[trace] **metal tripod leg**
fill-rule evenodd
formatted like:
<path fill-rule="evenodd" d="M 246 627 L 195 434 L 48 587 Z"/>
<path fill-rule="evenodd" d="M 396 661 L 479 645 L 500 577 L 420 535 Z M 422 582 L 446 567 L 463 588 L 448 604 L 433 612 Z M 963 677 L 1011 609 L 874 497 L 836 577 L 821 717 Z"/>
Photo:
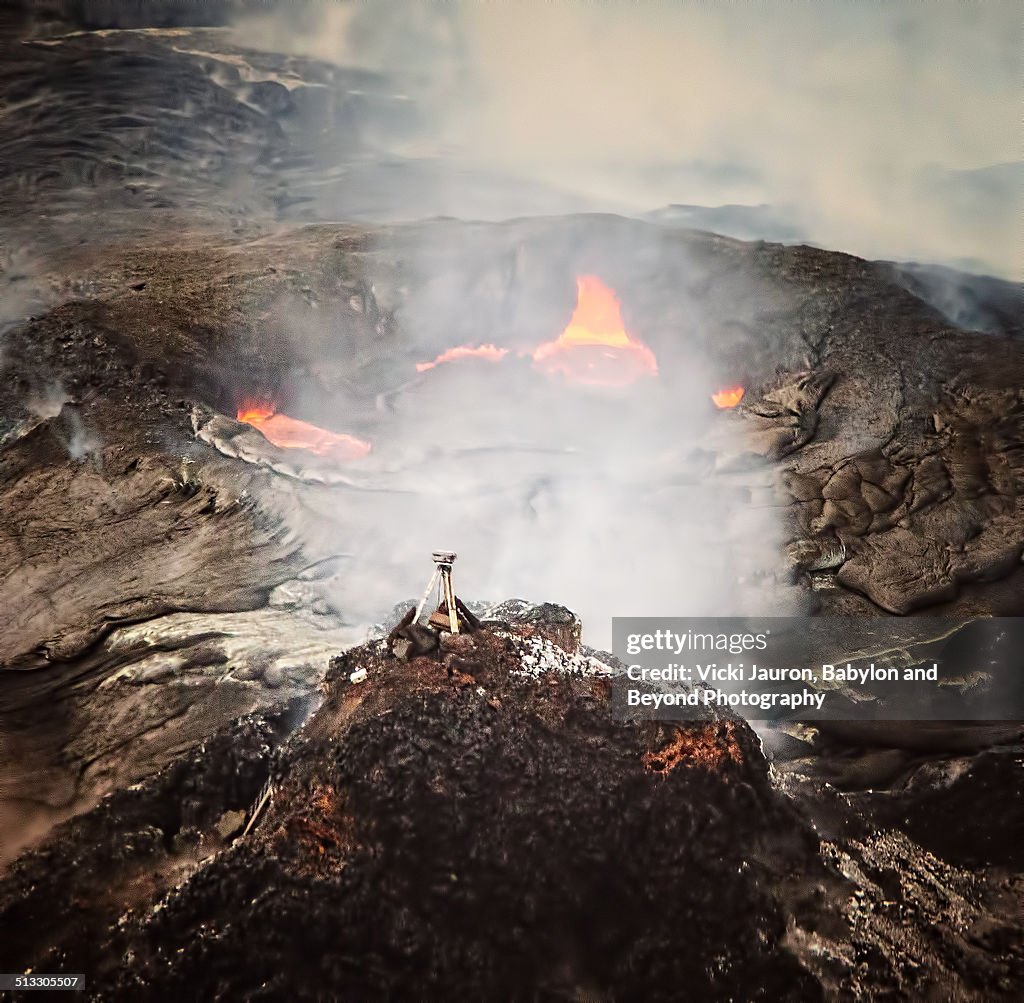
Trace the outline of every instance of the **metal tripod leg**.
<path fill-rule="evenodd" d="M 431 577 L 427 587 L 416 609 L 415 615 L 412 622 L 416 624 L 419 620 L 427 601 L 437 582 L 439 576 L 442 572 L 441 566 L 437 566 L 434 571 Z"/>
<path fill-rule="evenodd" d="M 448 608 L 448 613 L 451 634 L 459 634 L 459 623 L 451 577 L 451 568 L 447 567 L 443 574 L 443 580 L 446 604 Z"/>

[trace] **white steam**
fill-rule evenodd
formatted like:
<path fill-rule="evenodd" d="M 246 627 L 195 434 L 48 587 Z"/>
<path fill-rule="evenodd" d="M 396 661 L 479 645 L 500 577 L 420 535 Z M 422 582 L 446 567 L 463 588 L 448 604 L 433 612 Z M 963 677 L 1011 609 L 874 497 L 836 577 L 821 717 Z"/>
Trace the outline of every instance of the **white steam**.
<path fill-rule="evenodd" d="M 286 406 L 342 431 L 356 431 L 374 442 L 370 457 L 338 468 L 350 485 L 325 488 L 283 479 L 262 500 L 298 532 L 312 558 L 344 547 L 339 573 L 322 585 L 333 604 L 355 623 L 377 621 L 397 601 L 417 594 L 429 576 L 431 550 L 450 547 L 458 552 L 457 586 L 468 599 L 499 600 L 513 595 L 565 604 L 583 616 L 589 643 L 608 645 L 613 615 L 726 615 L 788 612 L 783 527 L 773 496 L 772 471 L 746 453 L 741 421 L 710 406 L 718 375 L 708 349 L 708 306 L 688 289 L 702 270 L 679 241 L 661 244 L 658 228 L 635 225 L 619 231 L 527 220 L 499 230 L 435 224 L 396 244 L 384 236 L 364 280 L 375 287 L 382 309 L 394 309 L 410 357 L 381 359 L 396 387 L 386 410 L 375 410 L 372 400 L 326 413 L 322 401 L 297 389 Z M 656 353 L 660 373 L 623 388 L 590 387 L 539 371 L 521 353 L 560 334 L 575 307 L 575 275 L 600 274 L 621 297 L 626 328 Z M 510 349 L 500 362 L 467 360 L 436 367 L 417 378 L 413 361 L 433 358 L 443 347 L 484 341 Z M 308 318 L 291 320 L 297 346 L 308 345 Z"/>
<path fill-rule="evenodd" d="M 670 203 L 772 205 L 787 215 L 787 224 L 819 244 L 872 257 L 957 262 L 1013 278 L 1024 272 L 1018 228 L 1022 202 L 1019 99 L 1023 49 L 1019 5 L 1010 2 L 913 4 L 787 3 L 516 3 L 410 4 L 383 0 L 373 4 L 313 4 L 296 17 L 292 4 L 239 26 L 242 41 L 307 52 L 342 64 L 375 67 L 401 78 L 428 116 L 415 151 L 435 157 L 454 185 L 473 167 L 491 179 L 483 191 L 461 184 L 473 216 L 516 215 L 516 199 L 493 180 L 496 174 L 540 185 L 575 209 L 584 197 L 604 207 L 644 212 Z M 435 193 L 436 212 L 458 211 L 452 190 Z M 520 213 L 537 205 L 537 190 L 519 187 Z"/>

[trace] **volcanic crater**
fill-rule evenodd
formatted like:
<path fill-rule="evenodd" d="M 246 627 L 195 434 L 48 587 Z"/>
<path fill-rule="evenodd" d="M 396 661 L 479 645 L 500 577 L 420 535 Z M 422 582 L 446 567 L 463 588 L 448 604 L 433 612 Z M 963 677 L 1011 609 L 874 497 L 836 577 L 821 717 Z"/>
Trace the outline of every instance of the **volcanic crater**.
<path fill-rule="evenodd" d="M 0 89 L 27 111 L 0 119 L 4 311 L 0 318 L 0 887 L 0 970 L 87 970 L 96 999 L 185 992 L 206 998 L 439 997 L 671 999 L 684 984 L 705 998 L 1018 998 L 1021 983 L 1021 726 L 824 725 L 753 731 L 743 720 L 711 718 L 681 727 L 611 724 L 603 654 L 538 635 L 531 601 L 452 660 L 392 658 L 377 636 L 394 603 L 417 587 L 432 548 L 451 541 L 475 599 L 520 594 L 576 609 L 596 646 L 625 601 L 647 613 L 942 614 L 954 628 L 1024 611 L 1024 366 L 1017 285 L 953 275 L 985 307 L 983 325 L 936 294 L 937 274 L 812 247 L 750 242 L 615 215 L 575 214 L 491 222 L 368 220 L 346 211 L 339 162 L 380 167 L 373 138 L 409 127 L 410 106 L 381 76 L 243 48 L 213 29 L 30 33 L 20 21 L 3 21 Z M 272 787 L 270 806 L 242 839 L 255 802 Z M 406 179 L 425 169 L 412 160 L 395 168 Z"/>

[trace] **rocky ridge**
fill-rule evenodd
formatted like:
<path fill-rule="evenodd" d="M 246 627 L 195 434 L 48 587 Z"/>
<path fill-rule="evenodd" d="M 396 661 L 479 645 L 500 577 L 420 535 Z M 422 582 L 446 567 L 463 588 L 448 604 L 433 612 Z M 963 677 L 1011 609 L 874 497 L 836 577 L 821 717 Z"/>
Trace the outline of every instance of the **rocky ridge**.
<path fill-rule="evenodd" d="M 962 999 L 1011 999 L 1024 969 L 1013 879 L 998 871 L 958 868 L 925 851 L 902 831 L 872 825 L 839 793 L 779 786 L 757 738 L 742 721 L 711 717 L 686 724 L 611 724 L 606 674 L 594 672 L 593 656 L 561 648 L 518 622 L 467 637 L 458 655 L 397 661 L 378 640 L 333 661 L 319 709 L 274 752 L 271 723 L 244 723 L 130 794 L 119 794 L 57 832 L 47 847 L 24 856 L 0 886 L 0 918 L 19 933 L 3 947 L 6 955 L 27 951 L 38 969 L 88 961 L 93 998 L 168 997 L 183 990 L 210 998 L 315 998 L 344 992 L 365 998 L 483 996 L 676 999 L 682 986 L 704 998 L 812 999 L 941 994 Z M 246 835 L 230 841 L 231 811 L 246 794 L 256 800 L 262 776 L 270 776 L 273 795 Z M 55 927 L 42 903 L 61 881 L 75 907 Z"/>

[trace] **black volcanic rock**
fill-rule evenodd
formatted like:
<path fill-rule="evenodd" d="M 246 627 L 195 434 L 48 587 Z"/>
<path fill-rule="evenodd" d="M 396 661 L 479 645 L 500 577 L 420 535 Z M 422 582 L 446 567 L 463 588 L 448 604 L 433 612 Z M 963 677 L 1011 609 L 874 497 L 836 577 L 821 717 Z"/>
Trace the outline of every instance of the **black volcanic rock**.
<path fill-rule="evenodd" d="M 575 654 L 579 650 L 582 633 L 582 624 L 578 617 L 565 607 L 551 603 L 533 604 L 523 600 L 508 600 L 502 603 L 480 609 L 480 615 L 486 619 L 508 624 L 515 624 L 521 632 L 532 630 L 571 654 Z"/>
<path fill-rule="evenodd" d="M 741 380 L 748 390 L 740 407 L 719 418 L 725 446 L 711 434 L 664 458 L 650 478 L 631 487 L 623 525 L 628 531 L 636 499 L 663 497 L 661 532 L 699 517 L 709 540 L 720 532 L 719 510 L 773 512 L 785 549 L 748 581 L 765 597 L 776 586 L 823 613 L 932 612 L 961 618 L 1023 611 L 1024 358 L 1015 339 L 960 330 L 870 262 L 813 248 L 752 244 L 601 215 L 470 225 L 447 220 L 380 229 L 338 224 L 284 229 L 259 239 L 182 225 L 131 246 L 66 248 L 44 274 L 61 303 L 5 331 L 0 384 L 0 504 L 7 515 L 0 542 L 10 572 L 1 582 L 4 659 L 39 675 L 31 681 L 0 674 L 0 717 L 9 737 L 0 764 L 0 831 L 27 830 L 88 808 L 111 785 L 137 782 L 237 715 L 276 703 L 281 672 L 261 654 L 269 642 L 285 654 L 323 636 L 320 615 L 289 618 L 288 579 L 337 556 L 387 517 L 393 525 L 414 523 L 435 481 L 472 475 L 477 529 L 518 503 L 524 543 L 544 513 L 574 525 L 566 499 L 550 489 L 560 475 L 603 491 L 629 458 L 620 443 L 671 445 L 675 431 L 706 420 L 704 388 L 693 398 L 689 361 L 700 358 L 711 379 Z M 514 353 L 553 336 L 572 312 L 575 275 L 591 270 L 622 292 L 626 320 L 648 340 L 660 363 L 659 383 L 629 401 L 575 394 L 539 380 L 526 360 L 438 368 L 417 378 L 415 363 L 485 334 Z M 207 427 L 238 426 L 235 409 L 252 395 L 271 397 L 281 410 L 374 442 L 366 465 L 330 466 L 334 495 L 308 474 L 313 462 L 263 463 L 223 450 Z M 364 546 L 345 582 L 382 581 L 383 607 L 411 583 L 380 565 L 391 545 Z M 363 590 L 335 581 L 299 608 L 338 611 L 332 622 L 356 631 L 345 602 Z M 302 660 L 295 689 L 315 686 L 340 638 Z M 696 481 L 712 490 L 677 521 L 673 491 Z M 248 638 L 244 654 L 208 635 Z M 449 438 L 450 408 L 460 410 L 460 435 Z M 251 611 L 260 628 L 227 618 Z M 197 430 L 191 415 L 215 414 Z M 544 553 L 521 557 L 544 568 Z"/>
<path fill-rule="evenodd" d="M 170 771 L 57 830 L 43 848 L 26 855 L 0 884 L 0 922 L 18 921 L 18 934 L 0 953 L 5 965 L 28 955 L 38 970 L 87 970 L 91 998 L 357 999 L 678 999 L 681 992 L 706 1000 L 922 997 L 1010 999 L 1024 969 L 1010 886 L 939 861 L 901 833 L 869 825 L 838 795 L 799 784 L 779 792 L 754 733 L 741 721 L 710 718 L 685 724 L 612 724 L 608 676 L 543 639 L 510 629 L 474 633 L 455 670 L 435 658 L 395 661 L 380 641 L 346 653 L 331 665 L 323 705 L 269 761 L 268 728 L 239 727 Z M 219 852 L 218 827 L 269 771 L 272 797 L 247 834 Z M 78 918 L 55 923 L 39 905 L 56 886 L 79 906 Z"/>
<path fill-rule="evenodd" d="M 216 828 L 226 812 L 246 811 L 258 794 L 271 769 L 273 751 L 305 716 L 306 700 L 297 699 L 273 713 L 241 717 L 146 782 L 111 794 L 92 810 L 65 824 L 52 838 L 11 866 L 0 883 L 0 964 L 11 972 L 55 962 L 55 951 L 74 956 L 82 967 L 96 974 L 117 961 L 118 918 L 127 910 L 150 904 L 188 875 L 197 862 L 224 846 Z M 54 908 L 54 900 L 64 894 L 62 908 Z"/>
<path fill-rule="evenodd" d="M 374 73 L 240 47 L 219 31 L 78 33 L 0 18 L 0 204 L 0 867 L 0 970 L 86 971 L 95 998 L 490 997 L 551 998 L 1020 999 L 1020 727 L 958 728 L 947 723 L 830 726 L 776 745 L 772 769 L 743 722 L 616 726 L 578 619 L 561 606 L 502 603 L 503 635 L 401 665 L 364 646 L 334 664 L 323 709 L 278 752 L 315 702 L 331 655 L 367 639 L 367 627 L 419 576 L 419 535 L 443 507 L 478 546 L 462 549 L 466 568 L 524 593 L 567 598 L 547 583 L 552 572 L 625 601 L 651 562 L 668 564 L 664 600 L 689 613 L 708 582 L 832 614 L 936 612 L 954 619 L 1024 613 L 1024 409 L 1019 286 L 942 270 L 871 262 L 818 248 L 750 242 L 607 215 L 552 216 L 486 224 L 436 218 L 398 225 L 337 223 L 436 216 L 444 190 L 489 191 L 486 179 L 380 153 L 373 140 L 416 132 L 416 94 Z M 658 379 L 608 392 L 548 381 L 528 356 L 568 323 L 578 275 L 593 273 L 617 292 L 626 325 L 658 356 Z M 234 419 L 241 404 L 266 400 L 285 413 L 374 443 L 362 466 L 289 455 Z M 82 25 L 171 24 L 173 3 L 29 3 Z M 479 360 L 416 371 L 450 347 L 487 341 L 508 351 L 500 366 Z M 248 836 L 227 846 L 269 775 L 277 793 Z M 747 392 L 736 410 L 714 412 L 709 392 L 739 382 Z"/>
<path fill-rule="evenodd" d="M 1024 283 L 1007 281 L 989 276 L 972 274 L 941 266 L 905 263 L 889 265 L 890 275 L 900 284 L 942 313 L 950 323 L 967 330 L 974 330 L 996 335 L 1017 338 L 1024 337 Z"/>
<path fill-rule="evenodd" d="M 207 868 L 140 928 L 141 938 L 160 944 L 150 960 L 139 955 L 122 991 L 197 992 L 204 997 L 343 996 L 370 998 L 530 998 L 536 993 L 585 992 L 669 999 L 668 986 L 687 984 L 710 999 L 762 986 L 765 998 L 812 989 L 812 981 L 778 945 L 785 920 L 742 865 L 757 827 L 765 855 L 794 854 L 815 840 L 771 793 L 752 733 L 734 722 L 709 722 L 691 730 L 617 728 L 609 723 L 603 680 L 548 676 L 539 684 L 511 679 L 518 667 L 513 646 L 493 636 L 475 635 L 474 679 L 450 680 L 440 664 L 422 658 L 404 666 L 363 650 L 342 658 L 333 673 L 330 697 L 285 758 L 274 803 L 255 835 Z M 372 673 L 366 684 L 350 686 L 346 678 L 358 666 Z M 752 826 L 740 833 L 735 824 L 745 816 Z M 177 957 L 168 978 L 165 958 Z"/>

